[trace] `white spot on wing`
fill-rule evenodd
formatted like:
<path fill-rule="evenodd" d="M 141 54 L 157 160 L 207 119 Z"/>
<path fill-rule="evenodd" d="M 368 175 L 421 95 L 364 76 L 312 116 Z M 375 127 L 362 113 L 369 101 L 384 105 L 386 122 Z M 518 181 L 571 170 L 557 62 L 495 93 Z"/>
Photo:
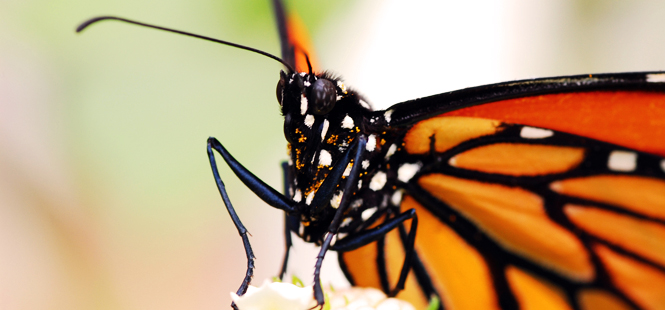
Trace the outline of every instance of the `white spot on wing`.
<path fill-rule="evenodd" d="M 333 196 L 330 201 L 331 206 L 336 209 L 339 207 L 343 193 L 343 191 L 337 191 Z"/>
<path fill-rule="evenodd" d="M 341 126 L 342 128 L 351 129 L 354 127 L 354 122 L 352 118 L 347 114 L 346 113 L 345 117 L 342 122 Z"/>
<path fill-rule="evenodd" d="M 304 94 L 301 94 L 301 115 L 305 115 L 307 111 L 308 107 L 308 101 Z"/>
<path fill-rule="evenodd" d="M 366 102 L 364 100 L 360 99 L 359 102 L 361 106 L 367 109 L 371 109 L 370 105 Z"/>
<path fill-rule="evenodd" d="M 664 83 L 665 81 L 665 73 L 657 73 L 653 74 L 647 74 L 646 77 L 646 81 L 652 83 Z"/>
<path fill-rule="evenodd" d="M 362 188 L 362 179 L 358 181 L 358 189 Z"/>
<path fill-rule="evenodd" d="M 377 210 L 377 207 L 373 207 L 365 210 L 361 213 L 361 218 L 365 221 L 372 217 L 371 216 L 375 214 Z"/>
<path fill-rule="evenodd" d="M 635 170 L 637 165 L 637 154 L 633 152 L 625 151 L 612 151 L 609 156 L 607 164 L 609 169 L 615 171 L 622 171 L 627 172 Z"/>
<path fill-rule="evenodd" d="M 662 170 L 665 172 L 665 159 L 663 159 L 662 161 L 661 159 L 660 165 Z"/>
<path fill-rule="evenodd" d="M 315 119 L 313 115 L 309 114 L 305 117 L 304 123 L 307 127 L 312 128 L 312 126 L 314 123 Z"/>
<path fill-rule="evenodd" d="M 363 169 L 367 169 L 368 168 L 370 164 L 369 160 L 363 160 L 361 164 L 361 165 Z"/>
<path fill-rule="evenodd" d="M 406 163 L 401 165 L 398 170 L 398 180 L 399 180 L 406 183 L 407 182 L 419 171 L 422 166 L 422 163 L 418 162 L 416 163 Z"/>
<path fill-rule="evenodd" d="M 376 173 L 372 178 L 369 185 L 369 188 L 375 191 L 381 190 L 384 186 L 387 180 L 387 176 L 385 172 L 379 171 L 381 172 Z"/>
<path fill-rule="evenodd" d="M 389 148 L 385 156 L 386 161 L 387 160 L 396 152 L 397 148 L 398 147 L 394 144 L 392 144 Z"/>
<path fill-rule="evenodd" d="M 299 236 L 303 236 L 304 234 L 304 225 L 300 224 L 299 227 Z"/>
<path fill-rule="evenodd" d="M 372 135 L 369 136 L 366 145 L 366 150 L 370 152 L 372 152 L 375 150 L 376 146 L 376 136 L 372 134 Z"/>
<path fill-rule="evenodd" d="M 310 205 L 314 197 L 315 192 L 313 190 L 306 198 L 305 204 Z"/>
<path fill-rule="evenodd" d="M 295 193 L 292 199 L 293 199 L 293 201 L 297 202 L 301 202 L 302 198 L 302 194 L 300 189 L 296 189 Z"/>
<path fill-rule="evenodd" d="M 554 132 L 551 130 L 539 128 L 532 127 L 528 126 L 524 126 L 521 130 L 519 135 L 523 138 L 528 139 L 538 139 L 545 138 L 553 136 Z"/>
<path fill-rule="evenodd" d="M 384 113 L 384 117 L 387 123 L 390 123 L 391 119 L 391 116 L 393 112 L 393 110 L 388 110 Z"/>
<path fill-rule="evenodd" d="M 324 149 L 320 151 L 319 158 L 319 165 L 326 166 L 330 166 L 332 162 L 331 154 L 326 150 Z"/>
<path fill-rule="evenodd" d="M 322 141 L 325 140 L 325 137 L 327 133 L 327 131 L 329 127 L 329 121 L 326 119 L 324 119 L 323 126 L 321 133 L 321 139 Z"/>

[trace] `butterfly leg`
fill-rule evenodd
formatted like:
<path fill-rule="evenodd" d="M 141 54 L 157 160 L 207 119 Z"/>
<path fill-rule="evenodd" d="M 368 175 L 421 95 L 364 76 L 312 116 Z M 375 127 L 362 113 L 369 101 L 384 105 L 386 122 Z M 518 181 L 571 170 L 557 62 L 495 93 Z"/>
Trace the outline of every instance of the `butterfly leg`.
<path fill-rule="evenodd" d="M 285 229 L 284 227 L 285 243 L 286 247 L 281 267 L 279 275 L 279 280 L 283 280 L 285 275 L 288 264 L 289 256 L 292 245 L 292 237 L 291 235 L 292 227 L 297 227 L 298 223 L 298 218 L 293 216 L 285 215 L 284 220 Z"/>
<path fill-rule="evenodd" d="M 278 278 L 282 281 L 285 275 L 288 263 L 290 251 L 292 244 L 291 232 L 293 227 L 297 227 L 298 223 L 298 218 L 285 214 L 284 219 L 284 226 L 285 248 L 285 252 L 282 263 Z M 291 179 L 289 176 L 289 168 L 288 163 L 284 162 L 282 164 L 282 168 L 284 176 L 284 195 L 289 197 L 290 187 L 289 180 Z"/>
<path fill-rule="evenodd" d="M 248 232 L 237 215 L 233 207 L 226 191 L 225 186 L 219 174 L 214 154 L 212 150 L 214 149 L 220 153 L 226 162 L 245 184 L 263 200 L 272 206 L 283 210 L 288 213 L 294 212 L 295 208 L 292 202 L 256 177 L 233 158 L 226 150 L 219 141 L 212 137 L 208 139 L 207 148 L 209 159 L 216 184 L 228 212 L 242 239 L 248 261 L 246 274 L 240 287 L 237 292 L 238 296 L 245 293 L 253 275 L 255 255 L 254 256 L 248 236 Z"/>
<path fill-rule="evenodd" d="M 245 293 L 253 275 L 255 257 L 252 250 L 251 245 L 247 236 L 248 232 L 237 215 L 231 203 L 225 188 L 225 186 L 219 174 L 214 156 L 210 143 L 208 143 L 207 151 L 215 180 L 219 191 L 222 197 L 223 201 L 232 220 L 242 239 L 247 258 L 247 267 L 246 274 L 241 285 L 236 294 L 241 295 Z M 231 307 L 236 308 L 234 303 Z"/>
<path fill-rule="evenodd" d="M 346 181 L 344 189 L 344 194 L 341 199 L 339 206 L 335 214 L 326 234 L 320 250 L 317 256 L 317 260 L 315 265 L 314 278 L 314 297 L 317 302 L 317 307 L 323 308 L 324 300 L 324 296 L 320 281 L 320 274 L 323 260 L 328 249 L 332 241 L 333 236 L 337 233 L 342 221 L 344 214 L 350 203 L 350 194 L 357 183 L 360 164 L 354 164 Z M 365 149 L 366 143 L 366 137 L 360 135 L 355 146 L 354 163 L 360 163 L 362 153 Z M 335 166 L 334 170 L 344 170 L 347 165 L 346 161 L 342 161 Z M 353 148 L 347 151 L 347 156 L 352 152 Z M 323 193 L 323 196 L 327 196 L 327 193 Z"/>
<path fill-rule="evenodd" d="M 331 249 L 338 252 L 345 252 L 354 250 L 378 240 L 383 237 L 392 230 L 398 227 L 407 220 L 412 218 L 411 226 L 404 247 L 405 253 L 405 257 L 397 284 L 394 289 L 390 292 L 390 296 L 394 296 L 400 291 L 404 289 L 404 285 L 410 268 L 411 261 L 414 251 L 415 238 L 418 224 L 418 218 L 415 209 L 410 209 L 387 221 L 381 225 L 371 229 L 369 229 L 357 234 L 351 238 L 346 238 L 337 242 Z"/>
<path fill-rule="evenodd" d="M 215 160 L 211 149 L 215 149 L 222 157 L 239 179 L 253 192 L 262 200 L 271 206 L 278 209 L 282 210 L 288 214 L 292 214 L 297 211 L 295 206 L 295 202 L 280 193 L 261 180 L 238 162 L 222 145 L 217 139 L 210 137 L 208 140 L 208 152 L 211 165 L 215 163 Z M 216 171 L 216 167 L 212 171 Z"/>

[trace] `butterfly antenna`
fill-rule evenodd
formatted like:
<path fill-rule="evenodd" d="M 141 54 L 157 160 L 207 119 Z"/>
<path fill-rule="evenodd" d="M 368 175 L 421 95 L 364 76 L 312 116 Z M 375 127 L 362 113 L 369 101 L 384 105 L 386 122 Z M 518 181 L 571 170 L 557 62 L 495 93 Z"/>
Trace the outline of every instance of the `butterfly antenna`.
<path fill-rule="evenodd" d="M 308 69 L 310 76 L 313 72 L 311 63 L 309 57 L 307 53 L 304 53 L 304 54 L 308 68 Z"/>
<path fill-rule="evenodd" d="M 139 22 L 122 18 L 110 16 L 103 16 L 90 19 L 82 23 L 75 29 L 78 34 L 91 25 L 98 22 L 106 20 L 114 20 L 145 27 L 179 34 L 197 38 L 222 44 L 253 52 L 275 60 L 279 62 L 289 69 L 290 72 L 296 72 L 294 68 L 282 59 L 274 55 L 254 48 L 230 42 L 196 34 L 178 30 L 158 26 Z"/>

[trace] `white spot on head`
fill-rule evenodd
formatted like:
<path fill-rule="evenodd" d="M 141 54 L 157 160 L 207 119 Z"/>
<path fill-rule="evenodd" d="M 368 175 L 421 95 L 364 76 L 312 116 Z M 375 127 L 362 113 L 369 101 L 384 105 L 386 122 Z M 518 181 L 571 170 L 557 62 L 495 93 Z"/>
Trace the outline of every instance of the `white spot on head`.
<path fill-rule="evenodd" d="M 337 95 L 336 97 L 336 101 L 338 101 L 342 99 L 344 97 L 340 95 Z"/>
<path fill-rule="evenodd" d="M 392 144 L 389 148 L 385 156 L 386 161 L 387 160 L 396 152 L 397 148 L 398 147 L 394 144 Z"/>
<path fill-rule="evenodd" d="M 302 77 L 304 77 L 306 74 L 306 72 L 301 72 L 298 74 Z"/>
<path fill-rule="evenodd" d="M 527 126 L 523 126 L 520 132 L 520 136 L 523 138 L 528 139 L 538 139 L 545 138 L 553 136 L 554 132 L 551 130 L 544 129 Z"/>
<path fill-rule="evenodd" d="M 330 201 L 331 206 L 336 209 L 338 208 L 341 202 L 342 194 L 343 196 L 343 191 L 337 191 L 333 196 Z"/>
<path fill-rule="evenodd" d="M 313 115 L 309 114 L 305 117 L 304 123 L 307 127 L 312 128 L 312 126 L 314 123 L 315 119 Z"/>
<path fill-rule="evenodd" d="M 398 180 L 399 180 L 406 183 L 407 182 L 419 171 L 422 166 L 422 162 L 418 162 L 416 163 L 406 163 L 401 165 L 398 170 Z"/>
<path fill-rule="evenodd" d="M 305 204 L 310 205 L 314 197 L 315 193 L 313 190 L 306 198 Z"/>
<path fill-rule="evenodd" d="M 647 74 L 646 77 L 646 81 L 652 83 L 664 83 L 665 81 L 665 73 L 657 73 L 653 74 Z"/>
<path fill-rule="evenodd" d="M 369 188 L 375 191 L 381 190 L 384 187 L 387 180 L 387 176 L 385 172 L 380 171 L 375 174 L 372 178 L 369 185 Z"/>
<path fill-rule="evenodd" d="M 662 161 L 661 159 L 660 165 L 662 170 L 665 172 L 665 159 L 663 159 Z"/>
<path fill-rule="evenodd" d="M 371 107 L 368 103 L 361 99 L 360 98 L 359 102 L 361 106 L 367 109 L 371 109 Z"/>
<path fill-rule="evenodd" d="M 346 168 L 343 174 L 344 177 L 348 177 L 350 174 L 351 170 L 353 166 L 353 163 L 349 163 Z"/>
<path fill-rule="evenodd" d="M 623 151 L 612 151 L 609 156 L 607 165 L 610 170 L 617 171 L 629 172 L 635 170 L 637 165 L 637 155 L 635 152 Z"/>
<path fill-rule="evenodd" d="M 395 206 L 400 206 L 402 199 L 403 195 L 403 191 L 401 190 L 397 190 L 392 194 L 391 199 L 391 203 Z"/>
<path fill-rule="evenodd" d="M 367 169 L 368 168 L 370 164 L 369 160 L 363 160 L 361 164 L 361 165 L 363 169 Z"/>
<path fill-rule="evenodd" d="M 301 202 L 302 198 L 302 194 L 300 189 L 296 189 L 292 199 L 296 202 Z"/>
<path fill-rule="evenodd" d="M 391 116 L 393 112 L 393 110 L 388 110 L 384 113 L 384 117 L 387 123 L 390 123 L 391 119 Z"/>
<path fill-rule="evenodd" d="M 301 111 L 301 115 L 305 115 L 307 111 L 308 107 L 308 101 L 304 94 L 301 94 L 301 105 L 300 109 Z"/>
<path fill-rule="evenodd" d="M 355 126 L 353 119 L 347 114 L 346 113 L 345 117 L 342 122 L 341 126 L 342 128 L 351 129 Z"/>
<path fill-rule="evenodd" d="M 366 221 L 371 218 L 371 216 L 375 214 L 377 210 L 377 207 L 373 207 L 365 210 L 361 213 L 361 218 L 364 220 L 362 221 Z"/>
<path fill-rule="evenodd" d="M 336 84 L 337 84 L 337 86 L 341 89 L 344 94 L 348 93 L 347 92 L 345 85 L 340 81 L 338 80 Z"/>
<path fill-rule="evenodd" d="M 373 134 L 368 137 L 366 145 L 366 149 L 368 152 L 372 152 L 375 150 L 376 146 L 376 136 Z"/>
<path fill-rule="evenodd" d="M 329 121 L 326 119 L 324 119 L 323 126 L 321 133 L 321 139 L 322 141 L 325 140 L 325 137 L 327 133 L 327 131 L 329 127 Z"/>
<path fill-rule="evenodd" d="M 311 83 L 309 81 L 305 80 L 303 83 L 304 86 L 307 87 L 311 86 Z"/>
<path fill-rule="evenodd" d="M 331 154 L 327 151 L 328 150 L 323 149 L 320 151 L 319 158 L 319 165 L 326 166 L 330 166 L 332 162 Z"/>

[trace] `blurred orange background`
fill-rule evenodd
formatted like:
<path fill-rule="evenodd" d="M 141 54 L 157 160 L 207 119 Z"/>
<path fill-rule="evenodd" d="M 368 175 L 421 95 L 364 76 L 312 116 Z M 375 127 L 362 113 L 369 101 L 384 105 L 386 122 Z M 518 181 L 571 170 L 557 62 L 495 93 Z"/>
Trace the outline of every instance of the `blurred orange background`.
<path fill-rule="evenodd" d="M 281 67 L 276 62 L 250 53 L 194 39 L 108 21 L 75 35 L 76 24 L 96 15 L 116 15 L 220 38 L 278 54 L 279 46 L 269 1 L 86 1 L 0 0 L 0 309 L 229 309 L 229 292 L 238 289 L 246 264 L 242 245 L 215 188 L 205 151 L 206 137 L 217 136 L 241 163 L 275 188 L 281 189 L 280 161 L 287 159 L 275 89 Z M 380 109 L 404 100 L 461 88 L 506 80 L 557 75 L 665 69 L 665 3 L 658 1 L 471 1 L 463 2 L 324 1 L 289 1 L 310 30 L 322 67 L 344 75 L 348 84 L 366 95 Z M 257 259 L 255 284 L 277 273 L 283 252 L 282 213 L 263 204 L 235 178 L 227 167 L 219 165 L 233 203 L 250 232 Z M 313 268 L 313 251 L 297 248 L 291 271 L 308 282 Z"/>

